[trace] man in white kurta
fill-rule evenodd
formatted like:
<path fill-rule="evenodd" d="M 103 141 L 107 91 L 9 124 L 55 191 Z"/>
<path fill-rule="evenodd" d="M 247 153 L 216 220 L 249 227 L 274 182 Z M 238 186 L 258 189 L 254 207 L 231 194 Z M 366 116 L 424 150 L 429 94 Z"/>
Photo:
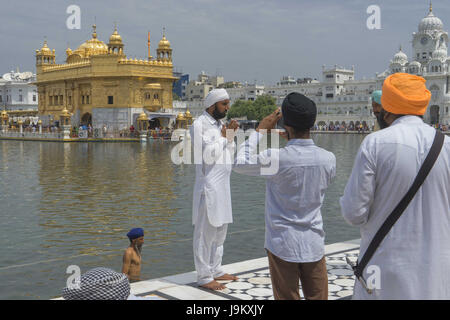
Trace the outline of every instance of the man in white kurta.
<path fill-rule="evenodd" d="M 233 161 L 233 151 L 235 146 L 233 140 L 225 137 L 226 127 L 220 119 L 224 117 L 229 107 L 229 97 L 225 89 L 215 89 L 210 92 L 205 100 L 206 109 L 194 122 L 190 129 L 191 140 L 194 145 L 194 161 L 196 165 L 196 176 L 193 194 L 193 212 L 194 238 L 193 246 L 194 252 L 194 260 L 199 286 L 214 290 L 220 290 L 226 287 L 222 284 L 218 283 L 217 280 L 234 280 L 238 278 L 225 273 L 221 265 L 223 253 L 223 246 L 226 236 L 228 224 L 233 223 L 230 186 L 230 177 Z M 237 122 L 233 121 L 228 128 L 237 129 Z"/>
<path fill-rule="evenodd" d="M 380 127 L 388 127 L 367 136 L 362 143 L 356 157 L 352 173 L 340 202 L 343 216 L 350 224 L 360 227 L 361 237 L 360 260 L 375 234 L 409 189 L 430 149 L 435 135 L 435 129 L 424 123 L 418 115 L 424 115 L 430 97 L 425 86 L 425 81 L 405 74 L 395 74 L 385 79 L 381 101 L 382 107 Z M 375 286 L 374 291 L 371 295 L 364 289 L 359 281 L 355 280 L 354 299 L 450 299 L 450 139 L 446 137 L 440 154 L 428 176 L 409 205 L 378 247 L 362 274 L 366 281 L 372 279 Z"/>

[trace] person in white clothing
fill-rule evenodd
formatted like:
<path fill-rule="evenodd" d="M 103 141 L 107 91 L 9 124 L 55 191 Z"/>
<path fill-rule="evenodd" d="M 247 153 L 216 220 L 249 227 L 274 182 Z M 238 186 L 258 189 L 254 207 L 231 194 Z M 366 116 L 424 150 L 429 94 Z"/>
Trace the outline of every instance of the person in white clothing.
<path fill-rule="evenodd" d="M 234 133 L 238 128 L 238 123 L 233 119 L 228 126 L 224 125 L 220 119 L 225 118 L 230 102 L 228 94 L 225 89 L 213 89 L 207 96 L 204 103 L 206 110 L 194 122 L 190 129 L 191 140 L 194 145 L 194 161 L 196 165 L 196 176 L 193 194 L 193 212 L 194 238 L 193 242 L 194 260 L 199 286 L 213 290 L 221 290 L 225 288 L 224 284 L 217 282 L 221 280 L 237 280 L 236 276 L 225 273 L 222 268 L 223 245 L 226 237 L 228 223 L 232 223 L 232 213 L 230 183 L 230 177 L 233 161 Z"/>
<path fill-rule="evenodd" d="M 377 231 L 410 188 L 418 172 L 432 145 L 436 130 L 422 121 L 432 94 L 426 87 L 425 78 L 403 73 L 396 73 L 385 79 L 382 89 L 381 103 L 382 109 L 377 118 L 381 130 L 367 136 L 363 141 L 357 154 L 352 172 L 340 202 L 342 214 L 346 221 L 352 225 L 360 227 L 361 236 L 360 261 Z M 424 182 L 402 214 L 386 235 L 363 271 L 363 277 L 372 291 L 365 289 L 359 280 L 355 280 L 353 299 L 450 299 L 450 139 L 446 137 L 440 154 Z"/>
<path fill-rule="evenodd" d="M 274 296 L 275 300 L 300 300 L 299 279 L 302 284 L 302 290 L 306 300 L 328 300 L 328 280 L 324 252 L 324 234 L 321 207 L 324 200 L 325 192 L 335 175 L 336 161 L 334 154 L 315 145 L 310 135 L 310 130 L 314 125 L 317 113 L 317 109 L 314 102 L 300 93 L 292 92 L 284 100 L 282 106 L 282 116 L 279 109 L 261 121 L 256 131 L 252 133 L 247 141 L 241 144 L 233 170 L 241 174 L 266 177 L 265 219 L 266 223 L 265 241 Z M 271 148 L 256 154 L 256 148 L 265 130 L 272 130 L 281 116 L 286 133 L 282 135 L 289 140 L 284 148 Z"/>

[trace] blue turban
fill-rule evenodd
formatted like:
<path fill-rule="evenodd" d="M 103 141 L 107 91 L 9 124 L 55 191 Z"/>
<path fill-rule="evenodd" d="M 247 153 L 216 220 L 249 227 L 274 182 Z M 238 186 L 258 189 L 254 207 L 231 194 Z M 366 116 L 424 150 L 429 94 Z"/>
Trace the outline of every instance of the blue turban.
<path fill-rule="evenodd" d="M 141 228 L 133 228 L 127 233 L 127 237 L 131 240 L 144 236 L 144 230 Z"/>
<path fill-rule="evenodd" d="M 379 104 L 381 105 L 381 101 L 382 91 L 380 90 L 376 90 L 372 92 L 372 101 L 374 101 Z"/>

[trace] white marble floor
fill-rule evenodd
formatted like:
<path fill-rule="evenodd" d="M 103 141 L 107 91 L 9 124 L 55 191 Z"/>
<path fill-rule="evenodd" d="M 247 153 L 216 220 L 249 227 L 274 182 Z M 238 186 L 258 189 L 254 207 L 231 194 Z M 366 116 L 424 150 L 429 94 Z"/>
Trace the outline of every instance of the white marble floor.
<path fill-rule="evenodd" d="M 238 276 L 240 280 L 234 281 L 223 281 L 228 288 L 218 291 L 212 291 L 199 288 L 196 283 L 196 273 L 192 272 L 150 280 L 138 282 L 131 284 L 131 290 L 134 295 L 145 297 L 158 297 L 171 300 L 177 299 L 186 300 L 262 300 L 273 299 L 273 295 L 268 266 L 267 256 L 262 258 L 255 259 L 227 265 L 224 266 L 225 271 Z M 347 265 L 345 257 L 348 256 L 350 260 L 355 261 L 359 253 L 359 240 L 349 241 L 327 245 L 325 249 L 329 283 L 329 299 L 332 300 L 350 298 L 353 292 L 354 278 L 351 267 Z"/>

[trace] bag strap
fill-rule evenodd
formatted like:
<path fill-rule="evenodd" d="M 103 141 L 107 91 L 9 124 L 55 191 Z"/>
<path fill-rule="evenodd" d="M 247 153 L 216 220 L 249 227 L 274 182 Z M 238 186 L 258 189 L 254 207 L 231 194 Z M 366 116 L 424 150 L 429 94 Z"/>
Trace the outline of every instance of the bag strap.
<path fill-rule="evenodd" d="M 413 198 L 431 170 L 438 157 L 443 145 L 445 136 L 442 132 L 436 131 L 435 137 L 432 146 L 417 175 L 411 187 L 382 225 L 375 235 L 368 247 L 359 263 L 355 266 L 354 271 L 356 278 L 361 278 L 364 269 L 380 244 L 392 227 L 402 214 Z"/>

